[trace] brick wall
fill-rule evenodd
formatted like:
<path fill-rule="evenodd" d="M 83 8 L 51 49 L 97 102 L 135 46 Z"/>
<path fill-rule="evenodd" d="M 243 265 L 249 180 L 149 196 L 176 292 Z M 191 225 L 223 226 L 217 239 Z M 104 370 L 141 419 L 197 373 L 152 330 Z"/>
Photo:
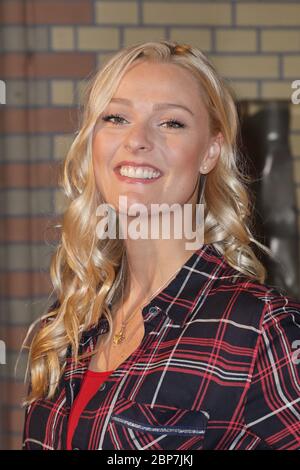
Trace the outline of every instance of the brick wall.
<path fill-rule="evenodd" d="M 6 82 L 7 104 L 0 109 L 1 192 L 3 197 L 2 229 L 0 233 L 1 273 L 1 339 L 5 339 L 7 348 L 7 363 L 0 366 L 0 375 L 2 390 L 2 448 L 20 449 L 23 413 L 18 404 L 25 389 L 22 383 L 24 359 L 14 379 L 14 367 L 19 349 L 29 322 L 37 317 L 45 307 L 50 287 L 48 272 L 49 259 L 56 241 L 56 233 L 50 226 L 59 219 L 64 201 L 57 187 L 57 171 L 70 143 L 77 124 L 77 111 L 83 85 L 90 74 L 120 48 L 139 41 L 168 39 L 190 43 L 206 52 L 223 75 L 230 80 L 239 98 L 291 98 L 291 81 L 300 78 L 300 1 L 170 1 L 26 0 L 2 0 L 0 6 L 0 78 Z M 300 105 L 291 105 L 291 131 L 290 140 L 294 166 L 294 179 L 297 196 L 300 228 Z"/>

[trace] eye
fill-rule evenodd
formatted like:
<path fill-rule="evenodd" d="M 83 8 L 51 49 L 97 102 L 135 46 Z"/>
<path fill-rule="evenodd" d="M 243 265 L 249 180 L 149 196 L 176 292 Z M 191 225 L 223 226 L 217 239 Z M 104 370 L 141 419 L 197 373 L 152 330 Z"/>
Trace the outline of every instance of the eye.
<path fill-rule="evenodd" d="M 183 123 L 177 120 L 173 119 L 172 119 L 162 124 L 171 124 L 171 127 L 174 128 L 183 128 L 186 126 Z M 179 127 L 174 127 L 174 126 L 178 126 Z"/>
<path fill-rule="evenodd" d="M 123 117 L 118 114 L 110 114 L 102 116 L 102 120 L 105 122 L 112 122 L 113 124 L 120 125 L 121 123 L 121 121 L 125 121 L 125 119 Z M 166 121 L 161 125 L 168 124 L 168 127 L 173 128 L 184 128 L 185 126 L 183 123 L 175 119 L 170 119 L 172 120 Z M 115 119 L 116 119 L 116 122 L 110 120 Z"/>
<path fill-rule="evenodd" d="M 115 114 L 108 114 L 110 115 L 106 115 L 102 117 L 102 120 L 106 122 L 112 122 L 111 119 L 115 119 L 119 120 L 117 122 L 113 122 L 113 123 L 118 125 L 119 123 L 120 125 L 120 120 L 124 120 L 125 119 L 120 116 L 121 115 Z"/>

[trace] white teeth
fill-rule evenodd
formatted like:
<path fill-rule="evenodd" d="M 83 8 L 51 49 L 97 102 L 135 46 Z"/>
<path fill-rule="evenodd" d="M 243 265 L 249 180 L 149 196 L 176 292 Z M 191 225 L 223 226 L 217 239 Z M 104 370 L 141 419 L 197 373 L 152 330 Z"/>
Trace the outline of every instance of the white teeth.
<path fill-rule="evenodd" d="M 142 168 L 137 168 L 135 172 L 135 173 L 138 178 L 142 178 L 144 174 L 144 172 Z"/>
<path fill-rule="evenodd" d="M 146 167 L 138 167 L 126 166 L 122 166 L 119 171 L 122 176 L 130 177 L 135 178 L 141 178 L 148 179 L 157 178 L 160 174 L 160 172 Z"/>

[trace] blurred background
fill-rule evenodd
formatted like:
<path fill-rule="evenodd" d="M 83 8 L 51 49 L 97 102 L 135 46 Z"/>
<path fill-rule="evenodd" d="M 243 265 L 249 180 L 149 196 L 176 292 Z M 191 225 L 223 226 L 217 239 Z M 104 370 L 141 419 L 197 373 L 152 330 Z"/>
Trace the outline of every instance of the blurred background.
<path fill-rule="evenodd" d="M 270 282 L 296 297 L 300 294 L 299 277 L 300 187 L 300 104 L 292 102 L 292 83 L 300 78 L 300 1 L 259 1 L 227 0 L 217 1 L 67 0 L 0 0 L 0 173 L 1 177 L 0 284 L 0 381 L 0 449 L 20 449 L 24 414 L 19 404 L 28 387 L 23 383 L 26 359 L 25 353 L 15 374 L 14 369 L 19 351 L 29 324 L 49 306 L 51 286 L 48 272 L 49 262 L 57 241 L 57 233 L 53 227 L 63 211 L 64 201 L 57 184 L 58 170 L 78 127 L 78 117 L 83 87 L 92 74 L 122 47 L 144 41 L 167 39 L 190 44 L 205 52 L 234 90 L 243 126 L 243 147 L 257 181 L 253 187 L 257 200 L 257 210 L 266 225 L 258 221 L 258 232 L 280 261 L 280 269 L 270 268 Z"/>

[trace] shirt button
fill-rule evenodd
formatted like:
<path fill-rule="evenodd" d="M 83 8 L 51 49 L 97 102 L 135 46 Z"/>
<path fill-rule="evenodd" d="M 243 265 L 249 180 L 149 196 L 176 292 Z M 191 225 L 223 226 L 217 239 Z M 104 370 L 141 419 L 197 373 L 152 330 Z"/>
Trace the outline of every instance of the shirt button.
<path fill-rule="evenodd" d="M 159 309 L 159 307 L 155 306 L 154 307 L 150 307 L 149 312 L 149 313 L 153 314 L 151 313 L 156 313 Z"/>
<path fill-rule="evenodd" d="M 100 387 L 100 391 L 103 391 L 106 387 L 106 383 L 103 383 Z"/>

